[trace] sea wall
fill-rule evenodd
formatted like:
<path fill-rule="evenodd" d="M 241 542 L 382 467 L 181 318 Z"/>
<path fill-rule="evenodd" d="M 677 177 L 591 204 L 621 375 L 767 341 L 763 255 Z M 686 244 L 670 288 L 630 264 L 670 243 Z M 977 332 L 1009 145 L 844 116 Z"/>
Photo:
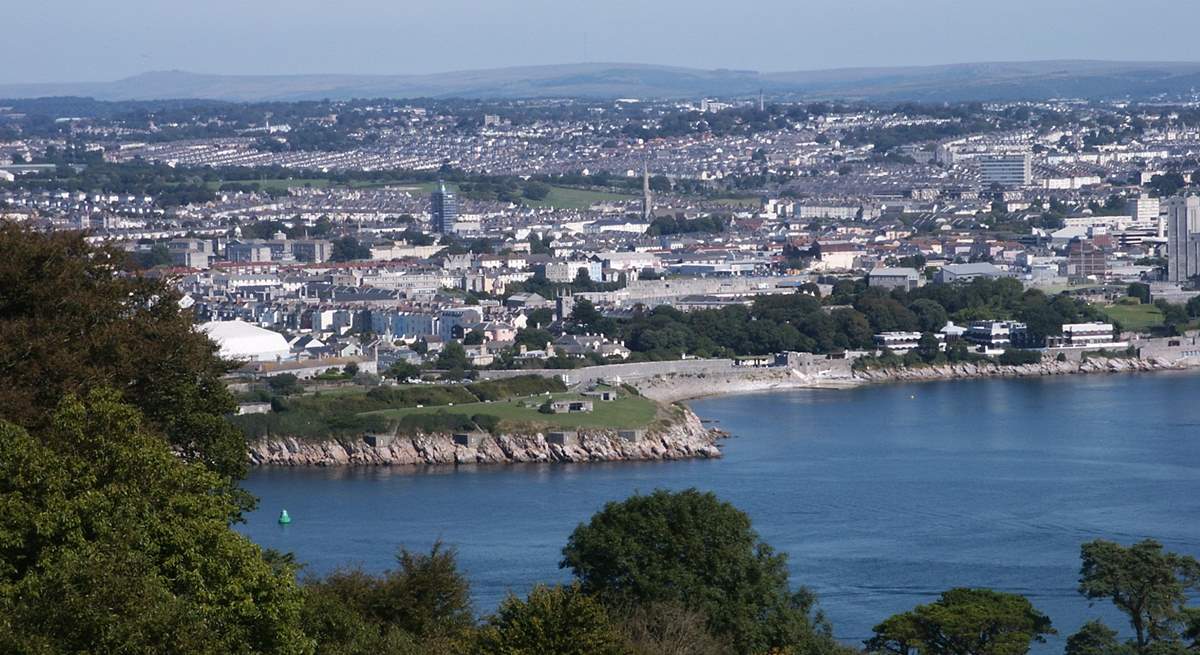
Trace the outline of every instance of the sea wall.
<path fill-rule="evenodd" d="M 579 430 L 576 443 L 566 445 L 548 442 L 546 433 L 487 435 L 475 446 L 457 445 L 450 434 L 427 434 L 395 437 L 388 445 L 371 446 L 359 438 L 338 438 L 317 442 L 303 441 L 286 437 L 264 439 L 252 444 L 249 453 L 250 464 L 257 466 L 338 466 L 342 465 L 395 466 L 526 463 L 531 462 L 585 462 L 663 460 L 721 457 L 717 442 L 722 435 L 719 431 L 706 428 L 691 410 L 681 407 L 679 416 L 667 425 L 647 430 L 636 442 L 619 437 L 617 430 Z"/>
<path fill-rule="evenodd" d="M 816 388 L 836 388 L 854 386 L 860 383 L 852 378 L 848 369 L 807 372 L 786 367 L 736 369 L 709 373 L 671 373 L 638 380 L 633 383 L 643 395 L 661 402 L 673 402 L 709 396 L 789 389 Z"/>
<path fill-rule="evenodd" d="M 1080 361 L 1046 361 L 1035 364 L 1012 366 L 989 364 L 962 363 L 931 366 L 879 369 L 854 372 L 854 379 L 862 383 L 902 381 L 937 380 L 969 378 L 1014 377 L 1028 377 L 1102 373 L 1141 372 L 1184 369 L 1190 366 L 1182 362 L 1153 358 L 1114 357 L 1108 358 L 1094 356 Z"/>

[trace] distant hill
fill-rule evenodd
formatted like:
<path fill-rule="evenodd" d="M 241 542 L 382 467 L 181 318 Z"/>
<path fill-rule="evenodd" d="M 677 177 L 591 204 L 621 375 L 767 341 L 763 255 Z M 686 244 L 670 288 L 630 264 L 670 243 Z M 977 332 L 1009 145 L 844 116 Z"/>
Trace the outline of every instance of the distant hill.
<path fill-rule="evenodd" d="M 773 73 L 737 70 L 706 70 L 638 64 L 593 63 L 519 67 L 419 75 L 213 75 L 174 71 L 152 72 L 112 82 L 0 85 L 0 98 L 79 96 L 107 100 L 201 99 L 239 101 L 337 99 L 377 97 L 454 97 L 488 99 L 565 97 L 610 98 L 694 98 L 702 96 L 751 96 L 762 90 L 773 97 L 897 101 L 948 101 L 1040 99 L 1063 97 L 1094 99 L 1130 98 L 1143 99 L 1162 94 L 1174 96 L 1200 89 L 1200 63 L 1172 62 L 1120 62 L 1065 60 L 1057 61 L 978 63 L 913 67 L 853 68 Z"/>

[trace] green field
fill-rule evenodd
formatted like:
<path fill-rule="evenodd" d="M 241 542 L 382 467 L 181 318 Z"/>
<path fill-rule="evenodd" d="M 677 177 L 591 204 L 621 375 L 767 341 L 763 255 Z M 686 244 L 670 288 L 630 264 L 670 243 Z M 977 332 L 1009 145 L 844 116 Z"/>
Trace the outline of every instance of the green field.
<path fill-rule="evenodd" d="M 761 200 L 756 197 L 728 197 L 726 198 L 714 198 L 707 201 L 710 202 L 731 207 L 757 207 L 761 204 Z"/>
<path fill-rule="evenodd" d="M 1123 330 L 1132 331 L 1147 331 L 1152 328 L 1161 326 L 1163 322 L 1163 316 L 1161 311 L 1153 305 L 1129 305 L 1116 304 L 1101 307 L 1105 314 L 1112 320 L 1119 322 Z"/>
<path fill-rule="evenodd" d="M 207 186 L 212 190 L 217 192 L 222 184 L 257 184 L 262 191 L 284 191 L 293 187 L 306 187 L 323 188 L 329 186 L 330 180 L 322 178 L 275 178 L 271 179 L 225 180 L 208 182 Z"/>
<path fill-rule="evenodd" d="M 654 421 L 658 413 L 658 404 L 641 396 L 623 396 L 613 401 L 594 400 L 594 411 L 589 413 L 563 414 L 546 414 L 539 412 L 537 408 L 546 398 L 563 399 L 579 399 L 581 395 L 568 393 L 517 399 L 488 403 L 476 403 L 448 406 L 383 410 L 369 413 L 386 418 L 390 421 L 402 421 L 408 416 L 441 412 L 469 417 L 478 414 L 494 416 L 499 419 L 502 428 L 528 428 L 545 427 L 574 429 L 581 428 L 644 428 Z"/>
<path fill-rule="evenodd" d="M 637 196 L 605 191 L 598 191 L 556 186 L 551 186 L 551 190 L 546 199 L 539 201 L 525 200 L 526 204 L 537 207 L 550 207 L 562 209 L 588 209 L 593 203 L 609 201 L 627 201 L 633 199 Z"/>

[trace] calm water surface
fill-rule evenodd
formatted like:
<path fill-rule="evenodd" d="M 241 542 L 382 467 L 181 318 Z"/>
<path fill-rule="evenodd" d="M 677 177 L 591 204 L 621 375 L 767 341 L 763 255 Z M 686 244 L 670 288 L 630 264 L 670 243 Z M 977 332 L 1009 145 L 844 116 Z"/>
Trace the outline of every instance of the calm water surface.
<path fill-rule="evenodd" d="M 657 488 L 710 490 L 749 513 L 763 539 L 789 555 L 793 581 L 815 589 L 839 639 L 861 641 L 875 623 L 954 586 L 983 586 L 1027 595 L 1067 635 L 1090 617 L 1121 621 L 1107 605 L 1090 606 L 1075 591 L 1080 543 L 1099 537 L 1126 542 L 1150 536 L 1181 552 L 1200 557 L 1200 375 L 1166 373 L 1023 380 L 984 380 L 879 386 L 845 391 L 791 391 L 705 399 L 692 404 L 697 413 L 733 433 L 719 461 L 408 469 L 281 469 L 254 471 L 246 485 L 262 502 L 241 529 L 261 545 L 293 552 L 317 574 L 347 564 L 378 571 L 391 567 L 397 546 L 423 550 L 439 539 L 458 548 L 462 567 L 471 579 L 478 609 L 489 612 L 507 592 L 524 593 L 534 582 L 568 580 L 557 564 L 569 532 L 608 502 Z M 274 521 L 284 507 L 295 521 L 283 528 Z M 1060 649 L 1061 638 L 1038 650 Z"/>

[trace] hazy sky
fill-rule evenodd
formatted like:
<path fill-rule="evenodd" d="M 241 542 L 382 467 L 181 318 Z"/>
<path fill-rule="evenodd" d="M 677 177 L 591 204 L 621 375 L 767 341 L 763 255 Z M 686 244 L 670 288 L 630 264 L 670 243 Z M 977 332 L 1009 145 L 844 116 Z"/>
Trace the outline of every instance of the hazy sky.
<path fill-rule="evenodd" d="M 474 68 L 590 61 L 640 62 L 710 68 L 737 68 L 773 71 L 838 67 L 1067 58 L 1199 61 L 1200 2 L 1193 0 L 675 0 L 105 0 L 0 0 L 0 82 L 96 81 L 114 79 L 150 70 L 178 69 L 210 73 L 423 73 Z"/>

